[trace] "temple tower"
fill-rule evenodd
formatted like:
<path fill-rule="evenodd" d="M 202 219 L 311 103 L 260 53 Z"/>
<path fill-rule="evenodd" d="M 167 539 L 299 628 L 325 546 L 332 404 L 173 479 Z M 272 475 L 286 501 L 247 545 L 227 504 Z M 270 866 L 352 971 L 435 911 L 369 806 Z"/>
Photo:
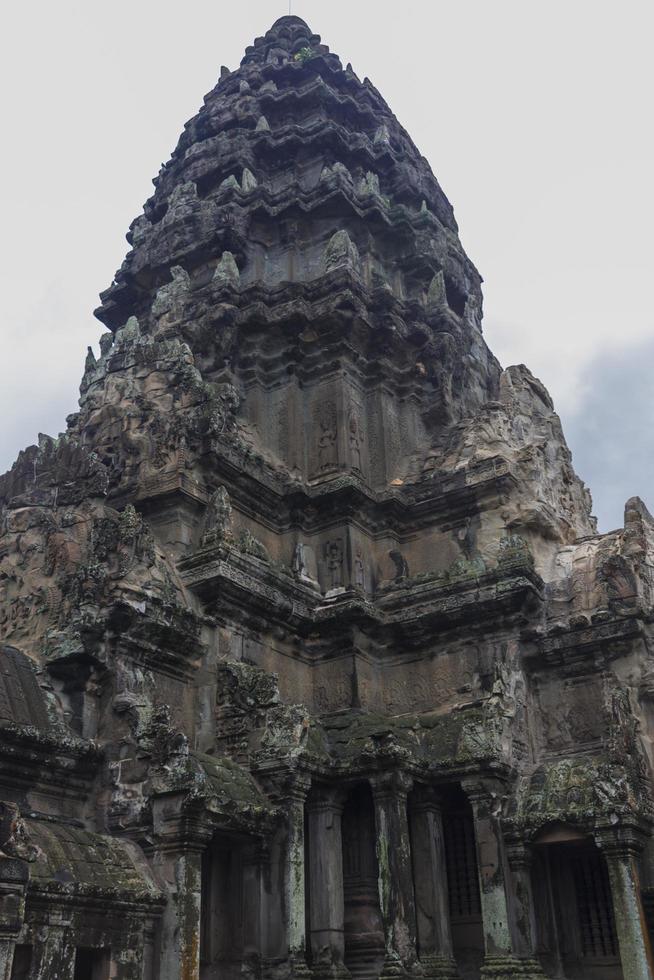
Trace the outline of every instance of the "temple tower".
<path fill-rule="evenodd" d="M 548 393 L 523 365 L 503 370 L 483 340 L 481 278 L 460 244 L 452 209 L 430 168 L 374 86 L 341 63 L 299 17 L 283 17 L 219 80 L 183 133 L 127 239 L 132 247 L 95 313 L 106 327 L 98 357 L 89 349 L 76 413 L 59 439 L 42 436 L 0 481 L 0 720 L 6 734 L 0 752 L 0 980 L 235 980 L 439 978 L 653 980 L 648 918 L 654 899 L 651 852 L 652 612 L 654 605 L 654 522 L 638 497 L 627 502 L 624 528 L 599 536 Z"/>

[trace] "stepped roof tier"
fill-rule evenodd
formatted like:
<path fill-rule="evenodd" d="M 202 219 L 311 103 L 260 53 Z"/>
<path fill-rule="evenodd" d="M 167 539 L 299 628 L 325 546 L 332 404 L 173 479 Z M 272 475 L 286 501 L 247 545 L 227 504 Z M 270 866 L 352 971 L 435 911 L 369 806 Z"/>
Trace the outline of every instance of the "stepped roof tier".
<path fill-rule="evenodd" d="M 59 438 L 42 435 L 0 480 L 0 892 L 0 980 L 115 977 L 121 980 L 212 980 L 216 977 L 288 978 L 491 977 L 600 976 L 605 980 L 652 978 L 645 914 L 654 903 L 651 824 L 654 521 L 638 497 L 626 502 L 624 528 L 599 535 L 548 392 L 523 364 L 503 370 L 483 338 L 481 277 L 461 246 L 453 211 L 431 169 L 373 84 L 340 62 L 300 18 L 288 16 L 248 47 L 238 70 L 226 70 L 185 130 L 128 235 L 130 250 L 95 313 L 108 330 L 86 360 L 78 409 Z"/>

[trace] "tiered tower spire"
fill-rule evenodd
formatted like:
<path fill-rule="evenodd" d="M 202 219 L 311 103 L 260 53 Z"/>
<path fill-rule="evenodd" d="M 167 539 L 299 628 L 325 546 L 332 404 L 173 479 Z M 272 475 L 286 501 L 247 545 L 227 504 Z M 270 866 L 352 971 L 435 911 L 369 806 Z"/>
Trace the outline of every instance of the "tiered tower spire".
<path fill-rule="evenodd" d="M 648 641 L 654 592 L 654 523 L 637 497 L 628 503 L 623 531 L 597 536 L 588 493 L 575 474 L 550 396 L 524 366 L 502 369 L 483 340 L 481 278 L 461 246 L 451 207 L 429 166 L 374 86 L 339 61 L 299 17 L 287 16 L 249 47 L 238 70 L 226 70 L 182 135 L 128 236 L 130 251 L 95 313 L 108 329 L 86 361 L 78 410 L 59 439 L 42 436 L 0 481 L 0 585 L 7 740 L 0 745 L 0 788 L 6 807 L 4 850 L 16 863 L 0 870 L 0 885 L 13 899 L 0 931 L 0 979 L 70 977 L 113 975 L 123 980 L 213 980 L 216 976 L 370 978 L 538 977 L 557 969 L 588 977 L 582 960 L 622 956 L 625 980 L 651 976 L 647 940 L 635 910 L 654 893 L 635 867 L 651 826 L 649 751 L 638 730 L 649 731 Z"/>

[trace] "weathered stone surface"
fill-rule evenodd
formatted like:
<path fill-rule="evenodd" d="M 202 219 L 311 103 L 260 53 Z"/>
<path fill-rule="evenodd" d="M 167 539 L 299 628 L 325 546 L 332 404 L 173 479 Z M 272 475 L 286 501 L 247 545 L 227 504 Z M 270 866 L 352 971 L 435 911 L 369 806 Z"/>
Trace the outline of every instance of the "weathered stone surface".
<path fill-rule="evenodd" d="M 624 527 L 600 536 L 546 388 L 523 365 L 502 369 L 483 341 L 481 278 L 461 247 L 452 209 L 427 164 L 370 81 L 357 78 L 298 17 L 283 17 L 220 79 L 184 132 L 128 236 L 130 251 L 96 313 L 109 330 L 85 360 L 78 410 L 58 438 L 41 435 L 0 481 L 0 979 L 115 976 L 116 980 L 280 980 L 287 977 L 561 977 L 640 980 L 653 975 L 644 911 L 654 908 L 654 849 L 652 845 L 654 521 L 638 497 L 626 502 Z"/>

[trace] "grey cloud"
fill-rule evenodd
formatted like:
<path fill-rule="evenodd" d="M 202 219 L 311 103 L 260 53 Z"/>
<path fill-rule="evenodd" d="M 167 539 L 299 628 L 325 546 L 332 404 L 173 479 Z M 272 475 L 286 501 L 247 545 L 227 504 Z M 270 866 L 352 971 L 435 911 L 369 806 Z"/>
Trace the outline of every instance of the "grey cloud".
<path fill-rule="evenodd" d="M 622 526 L 624 504 L 629 497 L 639 495 L 652 510 L 654 506 L 654 402 L 652 383 L 654 368 L 654 339 L 621 349 L 599 353 L 586 367 L 583 374 L 584 392 L 576 410 L 562 419 L 576 470 L 590 487 L 600 530 L 605 531 Z"/>

